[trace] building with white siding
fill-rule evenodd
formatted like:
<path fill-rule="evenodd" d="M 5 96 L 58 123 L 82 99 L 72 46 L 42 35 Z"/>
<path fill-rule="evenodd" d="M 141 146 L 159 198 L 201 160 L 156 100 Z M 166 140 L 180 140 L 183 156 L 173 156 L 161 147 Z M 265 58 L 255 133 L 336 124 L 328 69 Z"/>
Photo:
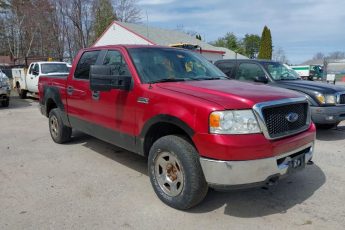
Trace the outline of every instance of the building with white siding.
<path fill-rule="evenodd" d="M 202 55 L 210 61 L 214 62 L 221 59 L 227 54 L 227 58 L 247 58 L 243 56 L 238 54 L 237 55 L 232 51 L 228 49 L 213 46 L 205 42 L 199 40 L 189 35 L 179 31 L 174 30 L 170 30 L 152 27 L 149 27 L 143 24 L 136 24 L 114 21 L 105 31 L 98 39 L 93 46 L 115 45 L 118 44 L 136 44 L 155 45 L 168 46 L 172 44 L 181 43 L 186 43 L 200 46 Z"/>

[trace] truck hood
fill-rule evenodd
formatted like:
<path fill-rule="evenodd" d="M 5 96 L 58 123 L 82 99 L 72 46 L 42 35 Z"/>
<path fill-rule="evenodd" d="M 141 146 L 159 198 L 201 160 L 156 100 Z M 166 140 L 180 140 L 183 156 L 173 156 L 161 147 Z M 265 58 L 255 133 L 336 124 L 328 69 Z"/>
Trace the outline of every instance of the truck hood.
<path fill-rule="evenodd" d="M 301 91 L 302 92 L 308 92 L 312 91 L 317 92 L 324 94 L 333 94 L 337 92 L 345 91 L 345 87 L 333 85 L 333 84 L 322 83 L 320 82 L 316 82 L 304 80 L 286 80 L 284 81 L 277 81 L 273 84 L 276 84 L 284 88 Z"/>
<path fill-rule="evenodd" d="M 157 86 L 163 89 L 169 90 L 196 97 L 210 101 L 222 106 L 226 109 L 243 109 L 252 108 L 257 103 L 268 101 L 292 98 L 302 97 L 304 96 L 296 92 L 280 88 L 254 83 L 247 83 L 234 80 L 208 80 L 204 81 L 190 81 L 182 82 L 162 83 L 158 83 Z"/>

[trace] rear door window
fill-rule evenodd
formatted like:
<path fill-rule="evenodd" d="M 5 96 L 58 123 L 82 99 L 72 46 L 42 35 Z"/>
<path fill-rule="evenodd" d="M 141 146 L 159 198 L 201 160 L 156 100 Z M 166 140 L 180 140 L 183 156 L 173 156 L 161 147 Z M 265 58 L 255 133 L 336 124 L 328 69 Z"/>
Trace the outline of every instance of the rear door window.
<path fill-rule="evenodd" d="M 74 74 L 74 78 L 78 79 L 82 79 L 87 80 L 89 79 L 90 66 L 95 64 L 99 55 L 100 51 L 99 50 L 97 51 L 90 51 L 84 52 L 80 59 L 78 63 Z"/>
<path fill-rule="evenodd" d="M 217 63 L 217 67 L 223 71 L 221 72 L 223 72 L 230 78 L 234 78 L 234 74 L 233 74 L 235 67 L 235 62 L 222 62 L 218 64 Z"/>

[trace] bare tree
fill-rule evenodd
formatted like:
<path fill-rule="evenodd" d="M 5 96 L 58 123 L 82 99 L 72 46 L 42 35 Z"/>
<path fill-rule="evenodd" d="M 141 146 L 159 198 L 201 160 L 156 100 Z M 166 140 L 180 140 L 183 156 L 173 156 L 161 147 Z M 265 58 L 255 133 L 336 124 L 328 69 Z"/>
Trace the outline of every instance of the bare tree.
<path fill-rule="evenodd" d="M 330 53 L 327 58 L 332 59 L 345 59 L 345 52 L 337 51 Z"/>
<path fill-rule="evenodd" d="M 126 22 L 137 23 L 141 21 L 141 12 L 140 8 L 138 8 L 137 4 L 137 0 L 117 0 L 113 1 L 114 6 L 116 15 L 118 20 L 121 21 Z"/>
<path fill-rule="evenodd" d="M 191 36 L 192 37 L 194 37 L 199 34 L 199 33 L 193 30 L 189 30 L 185 28 L 183 24 L 179 24 L 176 26 L 176 30 L 180 32 L 182 32 Z"/>
<path fill-rule="evenodd" d="M 89 0 L 72 0 L 70 1 L 66 1 L 67 3 L 66 15 L 71 21 L 75 31 L 74 36 L 77 45 L 77 49 L 88 47 L 90 44 L 90 35 L 92 23 L 91 22 L 91 1 Z"/>
<path fill-rule="evenodd" d="M 315 54 L 313 58 L 313 60 L 322 60 L 326 57 L 325 56 L 322 52 L 319 52 Z"/>
<path fill-rule="evenodd" d="M 285 54 L 285 51 L 280 47 L 279 47 L 275 49 L 274 48 L 272 56 L 272 60 L 287 64 L 289 62 Z"/>
<path fill-rule="evenodd" d="M 89 47 L 94 39 L 95 33 L 93 30 L 94 20 L 92 7 L 97 0 L 0 0 L 0 54 L 10 55 L 17 59 L 23 59 L 32 56 L 45 58 L 50 57 L 61 60 L 66 58 L 71 60 L 81 48 Z M 137 5 L 137 0 L 111 0 L 112 3 L 118 16 L 119 20 L 126 22 L 139 22 L 141 18 L 141 12 Z"/>

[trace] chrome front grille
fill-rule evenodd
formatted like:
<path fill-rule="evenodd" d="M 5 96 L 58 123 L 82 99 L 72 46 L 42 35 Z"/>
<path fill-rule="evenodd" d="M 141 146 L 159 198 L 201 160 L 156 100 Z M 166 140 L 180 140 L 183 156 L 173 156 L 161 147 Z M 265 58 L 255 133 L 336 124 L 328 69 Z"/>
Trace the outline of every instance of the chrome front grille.
<path fill-rule="evenodd" d="M 260 126 L 266 138 L 271 139 L 275 139 L 284 137 L 296 134 L 305 130 L 309 128 L 311 120 L 310 115 L 309 105 L 306 98 L 295 98 L 291 99 L 286 99 L 275 101 L 267 102 L 256 104 L 253 108 L 257 117 L 259 121 Z"/>

